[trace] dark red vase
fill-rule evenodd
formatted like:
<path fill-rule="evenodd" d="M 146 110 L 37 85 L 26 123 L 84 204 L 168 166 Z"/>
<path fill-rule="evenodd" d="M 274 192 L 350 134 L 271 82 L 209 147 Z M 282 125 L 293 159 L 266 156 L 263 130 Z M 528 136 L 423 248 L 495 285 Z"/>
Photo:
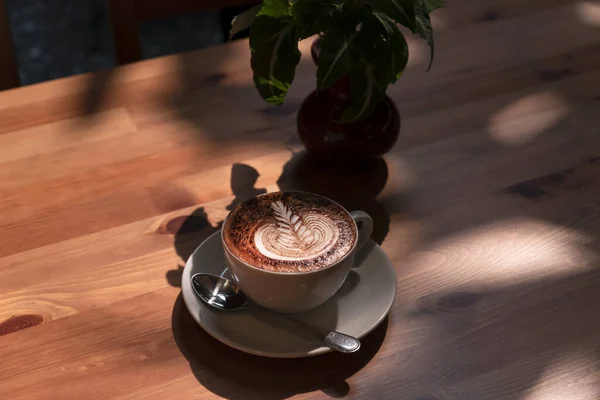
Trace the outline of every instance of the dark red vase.
<path fill-rule="evenodd" d="M 368 117 L 362 120 L 345 124 L 337 123 L 349 104 L 349 84 L 348 77 L 344 77 L 329 88 L 321 92 L 313 91 L 303 102 L 298 113 L 297 122 L 299 136 L 306 149 L 323 160 L 348 163 L 360 162 L 382 156 L 392 148 L 397 140 L 400 130 L 400 116 L 396 107 L 392 100 L 387 96 L 381 101 L 373 113 Z M 313 44 L 311 50 L 314 62 L 318 64 L 319 38 Z"/>

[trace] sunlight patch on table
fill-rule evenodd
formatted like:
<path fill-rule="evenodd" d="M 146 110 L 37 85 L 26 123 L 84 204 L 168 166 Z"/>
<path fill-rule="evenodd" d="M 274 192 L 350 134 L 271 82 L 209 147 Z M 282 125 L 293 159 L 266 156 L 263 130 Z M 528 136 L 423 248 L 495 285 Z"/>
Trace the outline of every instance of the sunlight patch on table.
<path fill-rule="evenodd" d="M 596 399 L 597 394 L 600 393 L 600 372 L 594 353 L 584 348 L 577 350 L 565 351 L 553 360 L 545 369 L 523 400 L 545 400 L 586 399 Z"/>
<path fill-rule="evenodd" d="M 577 4 L 575 9 L 577 14 L 582 21 L 591 26 L 600 27 L 600 3 L 596 2 L 585 1 Z"/>
<path fill-rule="evenodd" d="M 489 122 L 488 130 L 490 138 L 500 144 L 508 146 L 520 146 L 528 144 L 554 127 L 568 116 L 571 110 L 570 106 L 560 94 L 548 90 L 523 97 L 501 109 L 492 116 Z"/>
<path fill-rule="evenodd" d="M 409 272 L 399 279 L 398 297 L 410 300 L 433 292 L 446 290 L 450 288 L 465 287 L 482 289 L 537 281 L 541 279 L 554 279 L 591 270 L 596 256 L 590 251 L 586 251 L 585 246 L 591 241 L 583 232 L 531 218 L 518 217 L 498 221 L 446 237 L 413 254 L 402 270 Z"/>
<path fill-rule="evenodd" d="M 543 276 L 553 277 L 565 274 L 570 275 L 574 273 L 589 270 L 593 268 L 584 262 L 582 245 L 587 241 L 585 235 L 575 230 L 530 218 L 519 217 L 500 221 L 474 229 L 467 233 L 453 237 L 448 241 L 448 245 L 459 251 L 470 249 L 470 257 L 475 263 L 481 265 L 473 278 L 483 283 L 511 283 L 517 280 L 527 281 L 531 278 L 536 280 Z"/>

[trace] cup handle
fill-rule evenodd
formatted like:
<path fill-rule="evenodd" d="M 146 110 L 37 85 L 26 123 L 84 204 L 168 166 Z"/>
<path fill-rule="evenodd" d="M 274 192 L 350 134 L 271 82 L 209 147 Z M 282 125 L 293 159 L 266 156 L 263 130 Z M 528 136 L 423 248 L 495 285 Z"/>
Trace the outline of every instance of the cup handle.
<path fill-rule="evenodd" d="M 362 211 L 352 211 L 350 214 L 357 224 L 358 226 L 360 222 L 360 226 L 358 229 L 358 237 L 356 247 L 356 251 L 359 251 L 367 242 L 370 238 L 372 234 L 374 226 L 373 220 L 366 212 Z"/>

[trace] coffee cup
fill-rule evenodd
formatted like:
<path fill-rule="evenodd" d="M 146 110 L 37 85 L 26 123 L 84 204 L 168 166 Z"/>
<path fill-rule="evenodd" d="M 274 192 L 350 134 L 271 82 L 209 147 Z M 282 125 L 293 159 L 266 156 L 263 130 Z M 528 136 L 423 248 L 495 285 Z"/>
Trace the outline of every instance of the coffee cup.
<path fill-rule="evenodd" d="M 356 254 L 370 238 L 373 230 L 373 221 L 369 215 L 362 211 L 349 212 L 336 202 L 322 196 L 306 192 L 285 191 L 264 194 L 237 205 L 225 219 L 221 233 L 226 263 L 230 274 L 248 297 L 259 306 L 281 313 L 296 313 L 306 311 L 321 305 L 331 298 L 343 284 L 354 264 Z"/>

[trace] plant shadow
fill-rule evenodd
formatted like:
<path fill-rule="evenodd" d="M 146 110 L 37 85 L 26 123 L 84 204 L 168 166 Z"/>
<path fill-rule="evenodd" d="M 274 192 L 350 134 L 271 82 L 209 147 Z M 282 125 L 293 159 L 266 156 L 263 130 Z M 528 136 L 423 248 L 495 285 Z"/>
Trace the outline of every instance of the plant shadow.
<path fill-rule="evenodd" d="M 174 247 L 180 259 L 185 263 L 198 246 L 213 234 L 221 229 L 223 221 L 219 221 L 216 225 L 212 225 L 204 208 L 200 207 L 189 215 L 177 217 L 167 223 L 166 230 L 174 234 Z M 244 164 L 233 164 L 231 170 L 231 178 L 230 185 L 235 198 L 232 201 L 226 208 L 230 210 L 238 204 L 245 200 L 266 192 L 266 189 L 254 187 L 259 176 L 258 171 L 252 167 Z M 171 286 L 180 287 L 182 274 L 184 266 L 178 265 L 177 268 L 168 271 L 166 275 L 167 280 Z"/>
<path fill-rule="evenodd" d="M 385 187 L 388 180 L 388 166 L 384 159 L 380 158 L 354 166 L 350 169 L 347 165 L 331 164 L 324 162 L 303 150 L 298 151 L 292 151 L 292 157 L 284 166 L 277 183 L 280 190 L 300 190 L 319 194 L 335 201 L 351 211 L 360 209 L 366 212 L 373 218 L 374 228 L 372 239 L 381 245 L 385 239 L 389 230 L 390 216 L 387 210 L 377 201 L 377 197 Z"/>

